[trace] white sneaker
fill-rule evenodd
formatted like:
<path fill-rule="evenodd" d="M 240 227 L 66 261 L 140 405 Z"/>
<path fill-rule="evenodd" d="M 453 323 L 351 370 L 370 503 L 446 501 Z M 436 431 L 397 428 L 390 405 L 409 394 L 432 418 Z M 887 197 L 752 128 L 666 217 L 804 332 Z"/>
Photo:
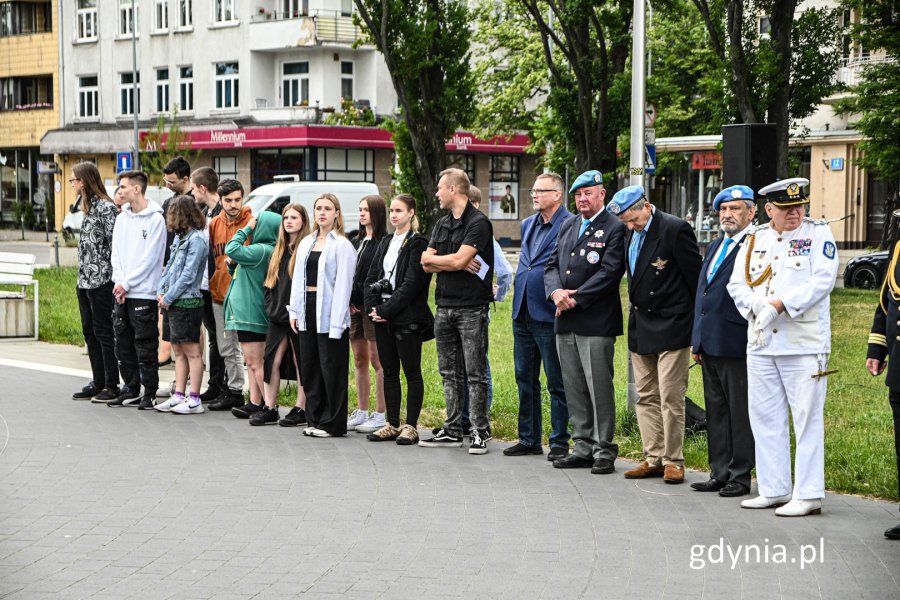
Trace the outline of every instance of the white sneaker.
<path fill-rule="evenodd" d="M 361 424 L 355 426 L 355 432 L 366 433 L 371 433 L 377 431 L 386 425 L 385 413 L 373 412 L 366 421 Z"/>
<path fill-rule="evenodd" d="M 174 414 L 179 414 L 183 415 L 192 414 L 201 414 L 205 412 L 202 402 L 198 402 L 195 406 L 191 406 L 189 401 L 185 401 L 172 408 L 171 411 Z"/>
<path fill-rule="evenodd" d="M 347 421 L 347 426 L 348 430 L 352 430 L 356 428 L 355 427 L 364 423 L 369 419 L 369 415 L 368 411 L 364 411 L 360 409 L 355 409 L 351 414 Z"/>
<path fill-rule="evenodd" d="M 163 402 L 159 403 L 154 406 L 154 409 L 161 412 L 170 412 L 177 406 L 188 401 L 186 397 L 177 397 L 173 395 L 167 400 Z"/>
<path fill-rule="evenodd" d="M 168 387 L 162 387 L 158 390 L 156 394 L 158 398 L 165 397 L 170 397 L 174 395 L 175 391 L 175 381 L 173 380 Z"/>
<path fill-rule="evenodd" d="M 743 500 L 741 503 L 741 508 L 755 509 L 776 508 L 784 505 L 791 501 L 791 494 L 775 497 L 767 497 L 760 495 L 752 499 Z"/>
<path fill-rule="evenodd" d="M 821 509 L 822 503 L 821 499 L 793 499 L 787 504 L 776 509 L 775 515 L 785 517 L 792 517 L 805 516 L 815 514 L 821 514 Z"/>
<path fill-rule="evenodd" d="M 325 438 L 332 437 L 332 435 L 326 431 L 318 428 L 312 427 L 308 427 L 303 430 L 303 435 L 310 437 L 314 437 Z"/>

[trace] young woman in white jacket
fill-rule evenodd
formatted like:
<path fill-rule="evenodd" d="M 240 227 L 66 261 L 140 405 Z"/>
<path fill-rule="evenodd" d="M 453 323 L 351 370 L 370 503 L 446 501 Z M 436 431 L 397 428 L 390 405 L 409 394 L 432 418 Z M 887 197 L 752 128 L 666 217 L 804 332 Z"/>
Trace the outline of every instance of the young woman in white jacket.
<path fill-rule="evenodd" d="M 300 368 L 306 399 L 306 414 L 309 425 L 302 433 L 314 437 L 329 437 L 345 435 L 347 430 L 350 306 L 350 297 L 356 264 L 356 251 L 344 233 L 343 219 L 338 198 L 332 194 L 324 194 L 315 200 L 313 208 L 314 231 L 299 243 L 292 283 L 290 304 L 288 308 L 292 328 L 300 337 Z"/>

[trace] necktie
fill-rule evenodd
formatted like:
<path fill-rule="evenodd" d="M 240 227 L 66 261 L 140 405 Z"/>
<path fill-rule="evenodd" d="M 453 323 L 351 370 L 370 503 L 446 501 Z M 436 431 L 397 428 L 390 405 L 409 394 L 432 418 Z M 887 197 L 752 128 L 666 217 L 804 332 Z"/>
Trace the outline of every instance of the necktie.
<path fill-rule="evenodd" d="M 583 219 L 583 220 L 579 233 L 579 238 L 583 235 L 585 231 L 588 227 L 590 225 L 591 221 L 590 219 Z"/>
<path fill-rule="evenodd" d="M 629 248 L 629 267 L 632 274 L 634 274 L 637 259 L 641 249 L 645 232 L 644 230 L 634 233 Z"/>
<path fill-rule="evenodd" d="M 729 248 L 732 242 L 733 244 L 733 239 L 729 237 L 726 237 L 722 245 L 722 249 L 713 266 L 708 277 L 708 281 L 711 281 L 720 266 L 726 257 Z"/>

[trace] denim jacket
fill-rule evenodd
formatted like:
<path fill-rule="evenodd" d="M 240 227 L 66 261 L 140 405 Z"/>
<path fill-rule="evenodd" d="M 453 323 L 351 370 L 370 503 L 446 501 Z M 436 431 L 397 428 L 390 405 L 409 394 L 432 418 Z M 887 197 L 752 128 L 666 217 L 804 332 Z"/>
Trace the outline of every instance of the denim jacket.
<path fill-rule="evenodd" d="M 176 235 L 172 244 L 169 262 L 164 270 L 158 286 L 158 295 L 164 295 L 164 302 L 169 305 L 180 298 L 202 298 L 201 285 L 205 270 L 209 249 L 208 244 L 199 230 L 192 230 L 184 237 Z"/>

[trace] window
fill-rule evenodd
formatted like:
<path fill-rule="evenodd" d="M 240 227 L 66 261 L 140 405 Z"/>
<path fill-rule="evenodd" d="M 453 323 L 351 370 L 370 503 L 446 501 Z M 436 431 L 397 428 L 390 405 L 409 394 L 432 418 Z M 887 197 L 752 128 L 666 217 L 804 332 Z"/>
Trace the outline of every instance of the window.
<path fill-rule="evenodd" d="M 160 68 L 156 70 L 155 111 L 158 113 L 164 113 L 169 111 L 170 107 L 169 68 Z"/>
<path fill-rule="evenodd" d="M 179 25 L 178 23 L 179 28 L 191 28 L 193 23 L 192 19 L 193 7 L 193 0 L 178 0 L 179 4 Z"/>
<path fill-rule="evenodd" d="M 154 0 L 154 10 L 153 14 L 154 24 L 154 31 L 168 31 L 169 21 L 168 8 L 169 0 Z"/>
<path fill-rule="evenodd" d="M 447 153 L 445 159 L 445 168 L 458 168 L 465 171 L 471 183 L 474 185 L 475 181 L 475 156 L 471 154 L 453 153 Z"/>
<path fill-rule="evenodd" d="M 758 19 L 758 30 L 761 37 L 768 38 L 771 33 L 771 24 L 769 16 L 765 16 Z"/>
<path fill-rule="evenodd" d="M 99 117 L 99 96 L 98 77 L 95 75 L 91 76 L 85 76 L 79 77 L 79 105 L 78 116 L 82 118 L 95 118 Z"/>
<path fill-rule="evenodd" d="M 346 100 L 351 100 L 354 96 L 354 78 L 353 74 L 354 70 L 354 63 L 351 61 L 341 61 L 341 96 Z"/>
<path fill-rule="evenodd" d="M 489 185 L 489 201 L 488 214 L 491 219 L 518 219 L 519 191 L 519 156 L 497 155 L 491 157 L 491 167 Z"/>
<path fill-rule="evenodd" d="M 42 3 L 30 2 L 6 2 L 0 4 L 0 37 L 5 37 L 43 33 L 52 31 L 51 2 Z"/>
<path fill-rule="evenodd" d="M 321 181 L 357 181 L 374 182 L 374 150 L 368 149 L 322 148 L 318 148 L 317 161 L 317 178 Z"/>
<path fill-rule="evenodd" d="M 295 18 L 301 16 L 305 16 L 309 14 L 309 0 L 282 0 L 281 4 L 284 12 L 285 18 Z"/>
<path fill-rule="evenodd" d="M 88 41 L 97 39 L 97 0 L 78 0 L 77 4 L 76 23 L 76 41 Z"/>
<path fill-rule="evenodd" d="M 237 157 L 232 156 L 213 157 L 213 168 L 218 175 L 220 181 L 227 179 L 237 179 Z"/>
<path fill-rule="evenodd" d="M 49 75 L 44 76 L 33 76 L 0 78 L 0 111 L 12 111 L 42 109 L 53 108 L 53 78 Z"/>
<path fill-rule="evenodd" d="M 138 14 L 138 0 L 119 0 L 119 15 L 118 32 L 120 36 L 132 36 L 132 26 L 135 25 L 135 35 L 138 31 L 139 23 L 136 22 Z"/>
<path fill-rule="evenodd" d="M 309 62 L 293 62 L 283 64 L 282 98 L 284 107 L 308 104 L 309 100 Z"/>
<path fill-rule="evenodd" d="M 135 108 L 140 114 L 140 72 L 137 73 L 137 90 L 135 90 L 134 72 L 129 72 L 120 73 L 120 114 L 124 116 L 129 116 L 135 114 Z M 137 92 L 137 99 L 135 99 L 135 92 Z"/>
<path fill-rule="evenodd" d="M 182 66 L 179 71 L 179 108 L 183 111 L 190 112 L 194 111 L 193 74 L 192 66 Z"/>
<path fill-rule="evenodd" d="M 215 107 L 220 109 L 235 108 L 239 107 L 239 82 L 238 78 L 239 70 L 237 61 L 232 63 L 215 63 Z"/>
<path fill-rule="evenodd" d="M 351 16 L 353 8 L 353 0 L 341 0 L 341 16 Z"/>
<path fill-rule="evenodd" d="M 213 22 L 225 22 L 237 20 L 238 16 L 237 11 L 237 4 L 236 0 L 213 0 Z"/>

